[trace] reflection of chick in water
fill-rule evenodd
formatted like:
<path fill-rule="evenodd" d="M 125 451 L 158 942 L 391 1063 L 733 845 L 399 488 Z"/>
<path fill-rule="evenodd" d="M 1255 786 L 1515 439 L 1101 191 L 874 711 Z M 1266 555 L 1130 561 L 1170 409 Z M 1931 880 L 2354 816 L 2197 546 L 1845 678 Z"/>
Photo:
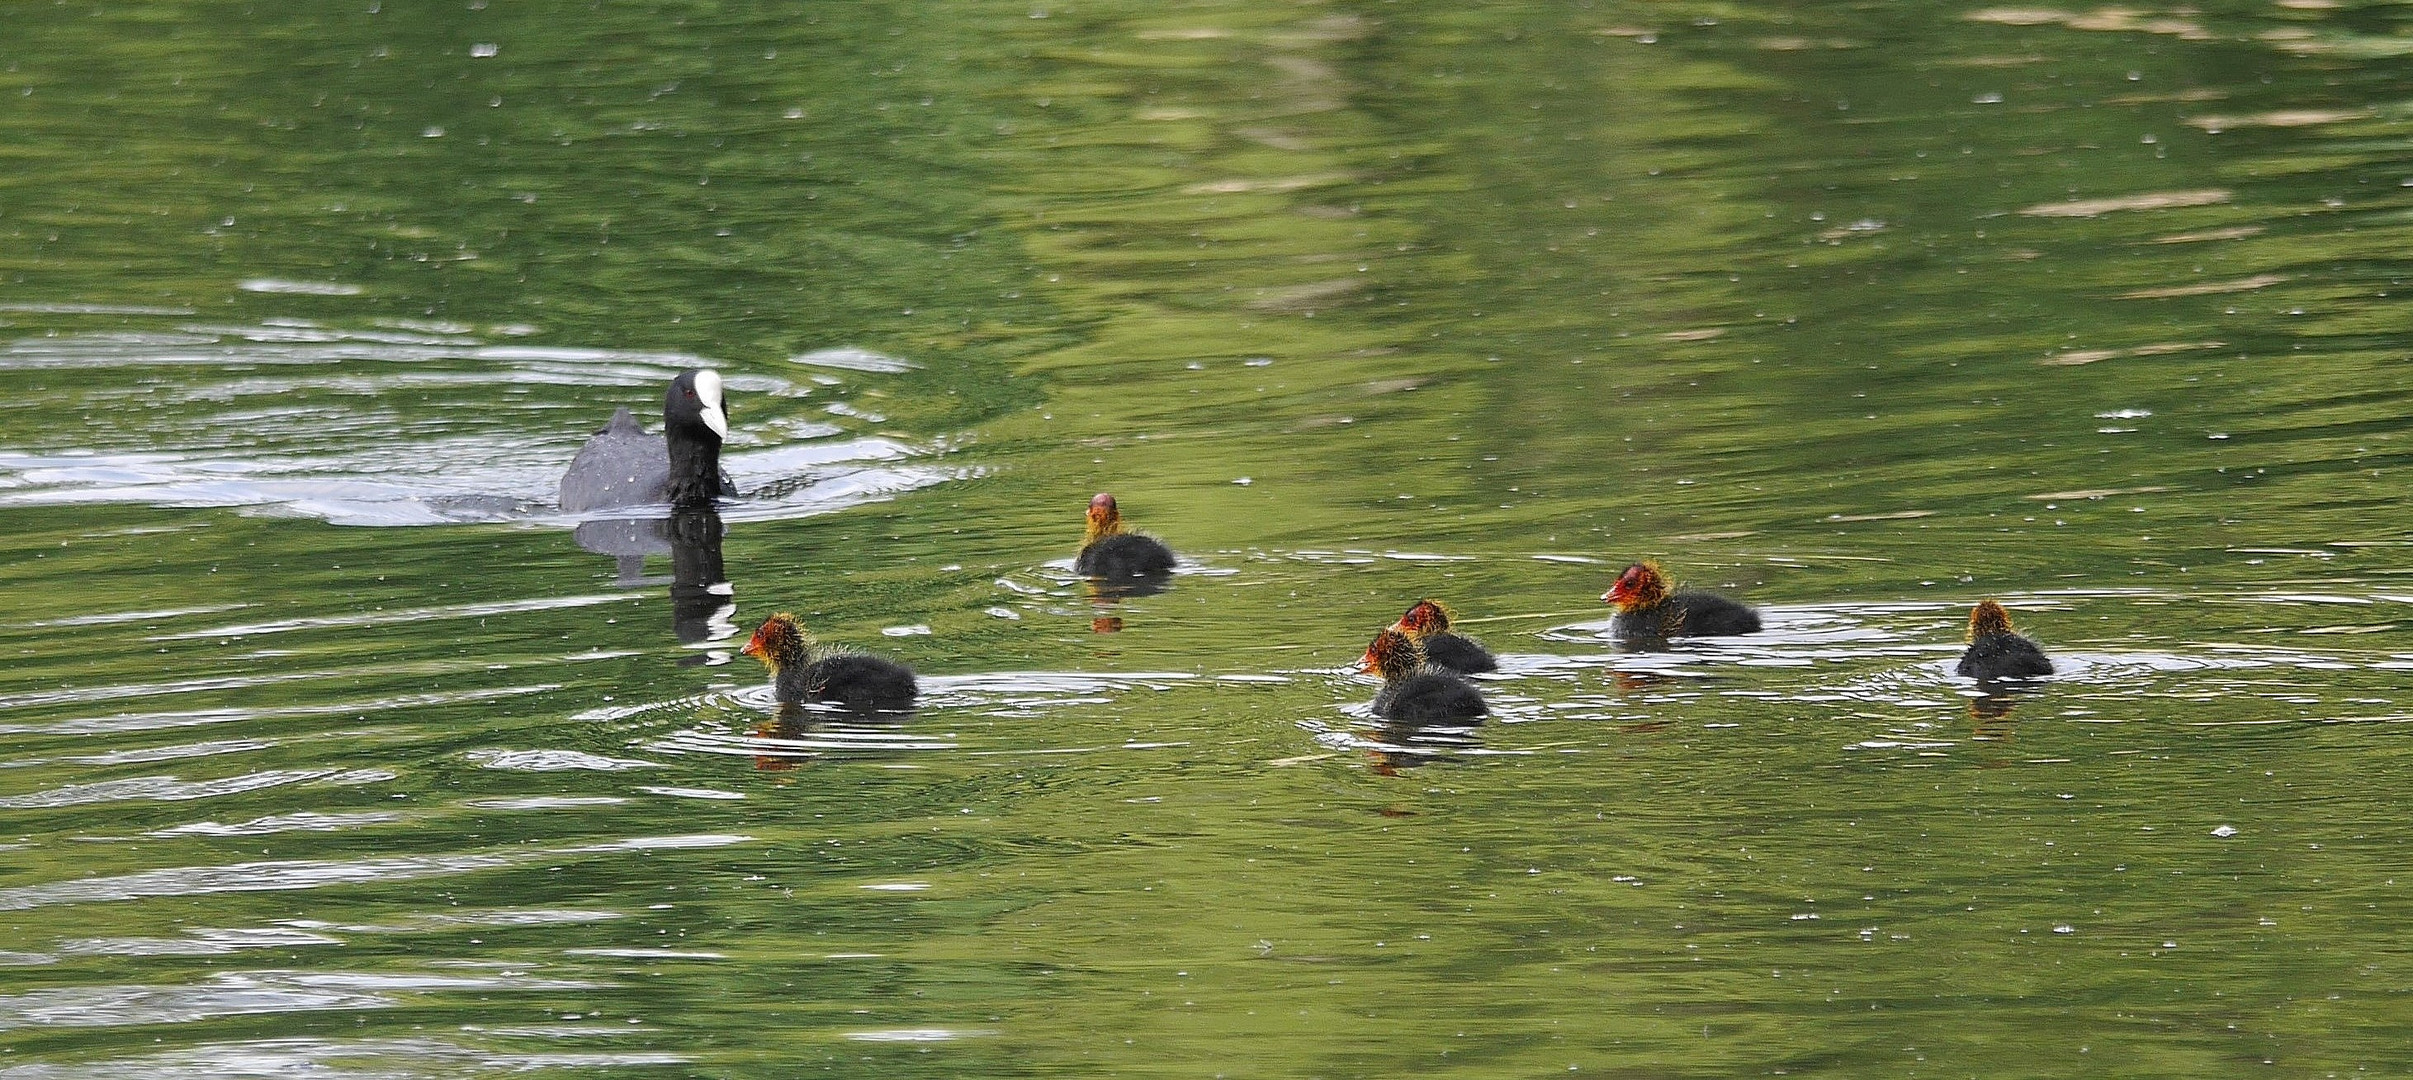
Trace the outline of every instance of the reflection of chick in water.
<path fill-rule="evenodd" d="M 1124 582 L 1111 584 L 1092 579 L 1085 583 L 1088 600 L 1095 612 L 1091 626 L 1092 632 L 1099 634 L 1118 633 L 1124 629 L 1124 618 L 1116 613 L 1121 598 L 1149 595 L 1162 591 L 1161 581 L 1151 585 L 1144 579 L 1131 579 Z"/>
<path fill-rule="evenodd" d="M 1612 668 L 1608 672 L 1610 684 L 1618 690 L 1628 692 L 1638 692 L 1671 684 L 1675 681 L 1667 675 L 1651 672 L 1626 671 Z"/>
<path fill-rule="evenodd" d="M 1481 741 L 1474 728 L 1435 728 L 1413 723 L 1384 722 L 1374 730 L 1376 744 L 1364 747 L 1370 769 L 1379 775 L 1396 776 L 1407 770 L 1456 756 L 1458 752 L 1480 746 Z"/>
<path fill-rule="evenodd" d="M 1984 692 L 1969 701 L 1968 712 L 1971 723 L 1971 736 L 1974 741 L 2011 742 L 2016 730 L 2016 721 L 2012 716 L 2022 692 L 2012 687 L 1980 687 Z"/>
<path fill-rule="evenodd" d="M 774 718 L 761 721 L 754 728 L 752 734 L 756 739 L 793 741 L 801 738 L 808 729 L 803 710 L 792 704 L 782 704 Z M 762 772 L 780 772 L 794 770 L 804 758 L 798 754 L 758 752 L 754 757 L 755 770 Z"/>

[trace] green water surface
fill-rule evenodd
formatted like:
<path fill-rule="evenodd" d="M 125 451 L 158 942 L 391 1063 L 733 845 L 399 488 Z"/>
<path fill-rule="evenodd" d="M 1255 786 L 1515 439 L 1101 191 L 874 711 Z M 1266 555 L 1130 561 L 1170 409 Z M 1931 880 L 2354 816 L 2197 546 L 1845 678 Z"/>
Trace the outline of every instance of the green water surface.
<path fill-rule="evenodd" d="M 2393 1075 L 2413 1071 L 2406 681 L 2413 664 L 2404 290 L 2413 238 L 2413 27 L 2401 5 L 2340 0 L 2123 8 L 1678 3 L 362 3 L 342 7 L 90 2 L 14 10 L 0 50 L 0 996 L 0 1079 L 171 1076 L 1976 1076 Z M 617 566 L 551 507 L 553 483 L 587 433 L 688 365 L 727 376 L 740 500 L 721 507 L 729 612 L 682 609 L 667 554 Z M 1505 661 L 1473 732 L 1406 732 L 1373 720 L 1355 658 L 1418 596 L 1442 597 Z M 924 702 L 911 718 L 781 720 L 741 637 L 774 610 L 920 669 Z M 1765 633 L 1634 654 L 1608 639 L 1599 593 L 1639 557 L 1764 608 Z M 1108 599 L 1069 574 L 1084 504 L 1100 489 L 1186 559 L 1165 592 Z M 2059 677 L 1993 697 L 1951 674 L 1969 604 L 1994 596 L 2057 657 Z"/>

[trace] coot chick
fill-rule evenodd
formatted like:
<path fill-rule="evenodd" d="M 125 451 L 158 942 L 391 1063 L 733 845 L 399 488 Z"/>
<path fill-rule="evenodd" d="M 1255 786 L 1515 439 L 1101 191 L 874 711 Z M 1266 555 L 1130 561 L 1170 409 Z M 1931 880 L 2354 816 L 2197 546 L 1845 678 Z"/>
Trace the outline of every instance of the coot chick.
<path fill-rule="evenodd" d="M 777 699 L 782 702 L 831 702 L 856 711 L 911 709 L 918 688 L 913 672 L 901 664 L 869 654 L 817 649 L 794 615 L 783 612 L 768 617 L 739 652 L 758 657 L 772 673 Z"/>
<path fill-rule="evenodd" d="M 1446 608 L 1433 599 L 1422 599 L 1408 610 L 1392 628 L 1403 633 L 1423 651 L 1427 662 L 1433 666 L 1462 674 L 1494 672 L 1498 667 L 1495 658 L 1477 642 L 1450 630 L 1451 620 Z"/>
<path fill-rule="evenodd" d="M 1397 629 L 1386 629 L 1377 634 L 1361 661 L 1365 672 L 1379 675 L 1384 681 L 1372 704 L 1373 711 L 1383 719 L 1412 723 L 1427 723 L 1470 720 L 1486 715 L 1488 708 L 1478 690 L 1461 676 L 1429 666 L 1413 641 Z"/>
<path fill-rule="evenodd" d="M 1978 604 L 1971 613 L 1967 638 L 1969 645 L 1956 668 L 1956 673 L 1983 681 L 2007 678 L 2037 677 L 2053 674 L 2053 665 L 2034 641 L 2014 631 L 2007 610 L 1990 598 Z"/>
<path fill-rule="evenodd" d="M 1090 502 L 1083 545 L 1074 563 L 1076 573 L 1105 578 L 1127 578 L 1169 574 L 1175 564 L 1175 556 L 1165 544 L 1150 536 L 1125 531 L 1115 499 L 1109 493 L 1098 493 Z"/>
<path fill-rule="evenodd" d="M 661 503 L 682 507 L 705 505 L 721 495 L 736 495 L 735 488 L 719 465 L 719 453 L 728 428 L 721 377 L 709 369 L 692 369 L 675 376 L 665 394 L 663 434 L 647 435 L 626 406 L 575 455 L 559 486 L 559 505 L 564 512 L 577 513 L 591 510 Z"/>
<path fill-rule="evenodd" d="M 1658 564 L 1648 560 L 1629 566 L 1601 598 L 1617 609 L 1610 626 L 1612 637 L 1650 639 L 1683 636 L 1723 636 L 1755 633 L 1763 628 L 1757 611 L 1722 595 L 1696 590 L 1670 591 Z"/>

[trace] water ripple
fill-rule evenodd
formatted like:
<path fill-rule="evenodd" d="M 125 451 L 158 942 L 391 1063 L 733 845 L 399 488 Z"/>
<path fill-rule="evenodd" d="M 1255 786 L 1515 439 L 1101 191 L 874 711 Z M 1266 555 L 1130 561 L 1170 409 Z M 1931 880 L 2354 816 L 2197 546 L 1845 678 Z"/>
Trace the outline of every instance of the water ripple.
<path fill-rule="evenodd" d="M 174 507 L 231 507 L 351 525 L 390 526 L 561 519 L 552 510 L 556 482 L 577 447 L 611 411 L 608 405 L 580 405 L 593 414 L 565 425 L 560 403 L 530 388 L 626 388 L 619 401 L 639 405 L 680 368 L 720 365 L 708 357 L 682 353 L 485 344 L 474 327 L 429 324 L 387 329 L 339 328 L 288 319 L 254 326 L 191 324 L 170 332 L 92 334 L 19 340 L 0 347 L 0 370 L 177 369 L 173 378 L 141 381 L 139 390 L 84 385 L 74 406 L 116 415 L 120 444 L 0 448 L 0 505 L 132 503 Z M 805 391 L 778 377 L 732 376 L 729 385 L 767 407 L 740 409 L 722 463 L 748 496 L 729 508 L 732 520 L 784 519 L 818 514 L 973 475 L 974 469 L 913 463 L 945 448 L 856 433 L 825 419 L 804 421 L 773 402 L 836 386 L 837 378 L 823 374 Z M 388 399 L 432 400 L 448 420 L 411 419 Z M 880 375 L 910 368 L 833 356 L 831 367 Z M 858 426 L 884 422 L 841 401 L 821 408 Z M 528 432 L 546 432 L 533 447 Z"/>
<path fill-rule="evenodd" d="M 488 977 L 263 971 L 218 974 L 195 986 L 132 985 L 67 987 L 0 997 L 0 1030 L 33 1026 L 108 1027 L 190 1022 L 216 1017 L 312 1011 L 390 1008 L 402 1003 L 388 991 L 457 990 L 487 992 L 510 990 L 591 990 L 607 985 L 596 982 L 496 976 Z"/>
<path fill-rule="evenodd" d="M 14 809 L 55 808 L 87 804 L 124 801 L 184 801 L 244 792 L 331 776 L 339 770 L 324 768 L 303 770 L 273 770 L 203 781 L 182 781 L 170 776 L 141 777 L 61 787 L 28 794 L 0 798 L 0 808 Z"/>
<path fill-rule="evenodd" d="M 400 881 L 500 869 L 566 855 L 727 846 L 748 841 L 747 837 L 721 833 L 636 838 L 563 848 L 514 851 L 507 854 L 465 854 L 385 857 L 355 860 L 278 860 L 211 866 L 187 866 L 0 889 L 0 910 L 24 910 L 55 905 L 222 893 L 306 890 L 338 885 Z"/>
<path fill-rule="evenodd" d="M 540 1070 L 685 1065 L 692 1060 L 685 1055 L 657 1051 L 595 1052 L 510 1052 L 427 1037 L 341 1040 L 306 1038 L 262 1039 L 207 1044 L 90 1062 L 29 1064 L 0 1069 L 0 1080 L 184 1080 L 196 1076 L 255 1078 L 262 1080 L 340 1075 L 375 1077 L 422 1076 L 434 1070 L 460 1076 L 535 1072 Z"/>

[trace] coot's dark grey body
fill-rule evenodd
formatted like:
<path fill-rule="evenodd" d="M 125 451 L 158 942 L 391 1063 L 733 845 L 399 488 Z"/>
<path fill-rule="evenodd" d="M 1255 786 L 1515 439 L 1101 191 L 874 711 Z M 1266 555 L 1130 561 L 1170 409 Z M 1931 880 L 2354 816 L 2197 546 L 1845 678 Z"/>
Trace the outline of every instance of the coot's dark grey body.
<path fill-rule="evenodd" d="M 1387 679 L 1373 701 L 1373 712 L 1385 719 L 1413 723 L 1431 723 L 1474 719 L 1485 715 L 1488 709 L 1478 690 L 1458 675 L 1428 667 L 1402 679 Z"/>
<path fill-rule="evenodd" d="M 1076 558 L 1074 570 L 1079 574 L 1108 578 L 1121 578 L 1168 574 L 1175 567 L 1176 559 L 1169 547 L 1151 536 L 1134 533 L 1117 533 L 1099 539 L 1082 548 Z"/>
<path fill-rule="evenodd" d="M 1425 636 L 1420 643 L 1429 665 L 1463 674 L 1476 674 L 1496 671 L 1498 666 L 1494 657 L 1478 643 L 1451 630 Z"/>
<path fill-rule="evenodd" d="M 1755 633 L 1763 628 L 1757 611 L 1726 597 L 1712 593 L 1682 589 L 1652 607 L 1620 613 L 1612 618 L 1610 628 L 1612 636 L 1623 638 L 1669 638 L 1681 636 L 1725 636 Z"/>
<path fill-rule="evenodd" d="M 1971 642 L 1956 668 L 1957 674 L 1984 681 L 2005 678 L 2026 678 L 2050 675 L 2054 671 L 2050 661 L 2034 641 L 2018 633 L 1994 633 L 1980 636 Z"/>
<path fill-rule="evenodd" d="M 673 379 L 665 395 L 663 434 L 646 434 L 626 406 L 617 410 L 610 423 L 587 442 L 573 459 L 558 488 L 561 510 L 572 513 L 629 506 L 666 503 L 676 506 L 702 506 L 723 495 L 736 495 L 736 488 L 719 466 L 719 453 L 727 428 L 720 378 L 710 370 L 686 370 Z"/>
<path fill-rule="evenodd" d="M 881 710 L 894 711 L 912 709 L 918 688 L 913 671 L 902 664 L 867 654 L 838 652 L 822 654 L 806 665 L 782 667 L 775 680 L 776 697 L 782 702 L 829 702 L 857 711 Z"/>

